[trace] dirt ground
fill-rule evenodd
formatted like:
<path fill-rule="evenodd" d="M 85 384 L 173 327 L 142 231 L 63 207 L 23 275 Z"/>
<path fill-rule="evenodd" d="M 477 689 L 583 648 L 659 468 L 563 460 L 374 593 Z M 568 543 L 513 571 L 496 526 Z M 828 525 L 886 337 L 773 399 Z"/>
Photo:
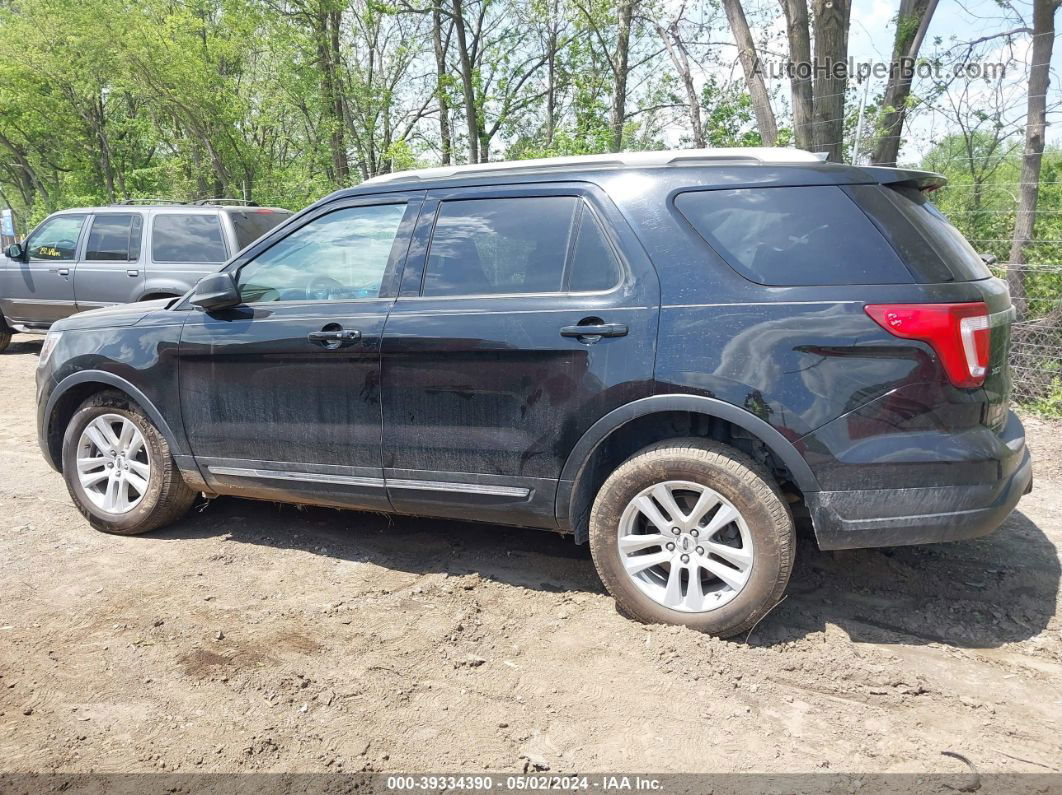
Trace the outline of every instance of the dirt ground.
<path fill-rule="evenodd" d="M 523 771 L 528 764 L 556 772 L 632 771 L 673 772 L 966 772 L 962 754 L 982 772 L 1058 772 L 1062 766 L 1062 651 L 1059 614 L 1060 546 L 1062 542 L 1062 424 L 1028 420 L 1037 487 L 1000 531 L 980 542 L 823 554 L 804 538 L 786 598 L 753 632 L 747 644 L 720 641 L 682 629 L 642 626 L 620 617 L 599 583 L 586 549 L 544 532 L 218 499 L 167 530 L 132 539 L 95 533 L 71 505 L 61 478 L 44 464 L 35 439 L 33 377 L 40 341 L 20 336 L 0 359 L 0 771 L 127 772 L 160 771 Z"/>

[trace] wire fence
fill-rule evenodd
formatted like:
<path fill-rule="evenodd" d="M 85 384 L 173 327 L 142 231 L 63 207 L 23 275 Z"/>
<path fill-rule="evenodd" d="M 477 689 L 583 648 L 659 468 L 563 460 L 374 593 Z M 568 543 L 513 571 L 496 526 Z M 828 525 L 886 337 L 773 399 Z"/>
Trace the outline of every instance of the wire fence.
<path fill-rule="evenodd" d="M 1010 282 L 1013 290 L 1016 282 L 1020 283 L 1026 298 L 1014 300 L 1020 313 L 1011 330 L 1011 345 L 1010 358 L 1012 381 L 1012 398 L 1016 402 L 1038 410 L 1055 414 L 1062 412 L 1062 264 L 1002 265 L 993 266 L 995 275 Z"/>

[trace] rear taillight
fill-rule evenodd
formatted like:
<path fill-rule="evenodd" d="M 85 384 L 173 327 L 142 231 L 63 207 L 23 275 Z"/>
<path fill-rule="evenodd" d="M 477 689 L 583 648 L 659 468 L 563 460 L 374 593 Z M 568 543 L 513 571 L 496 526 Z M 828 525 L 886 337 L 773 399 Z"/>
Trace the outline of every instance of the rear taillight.
<path fill-rule="evenodd" d="M 943 304 L 878 304 L 865 306 L 866 313 L 883 328 L 895 336 L 923 341 L 929 344 L 937 354 L 950 380 L 955 386 L 967 388 L 981 386 L 985 379 L 989 363 L 991 331 L 987 306 L 983 303 Z"/>

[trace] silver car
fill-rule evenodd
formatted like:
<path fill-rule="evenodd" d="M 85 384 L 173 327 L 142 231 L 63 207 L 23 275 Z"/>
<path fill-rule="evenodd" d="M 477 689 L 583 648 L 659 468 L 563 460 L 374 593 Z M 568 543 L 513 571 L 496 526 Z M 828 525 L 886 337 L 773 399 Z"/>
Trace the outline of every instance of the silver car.
<path fill-rule="evenodd" d="M 55 321 L 81 311 L 112 305 L 184 295 L 202 276 L 212 272 L 241 249 L 292 215 L 288 210 L 250 205 L 209 202 L 185 203 L 141 203 L 133 200 L 106 207 L 75 208 L 54 213 L 37 226 L 23 243 L 10 246 L 0 258 L 0 351 L 7 347 L 12 332 L 45 330 Z"/>

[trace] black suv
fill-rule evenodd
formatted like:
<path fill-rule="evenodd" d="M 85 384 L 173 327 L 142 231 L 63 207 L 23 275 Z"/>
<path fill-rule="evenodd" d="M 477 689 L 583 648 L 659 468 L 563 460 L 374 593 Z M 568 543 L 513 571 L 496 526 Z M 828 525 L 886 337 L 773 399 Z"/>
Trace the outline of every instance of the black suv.
<path fill-rule="evenodd" d="M 124 535 L 152 530 L 183 515 L 198 492 L 546 528 L 588 541 L 602 581 L 628 614 L 645 621 L 678 623 L 726 636 L 749 629 L 782 597 L 794 559 L 794 517 L 810 519 L 820 548 L 833 549 L 933 542 L 982 536 L 1001 524 L 1033 481 L 1021 423 L 1008 409 L 1010 296 L 968 244 L 926 199 L 944 180 L 924 172 L 827 164 L 801 151 L 743 149 L 645 153 L 424 170 L 381 177 L 327 197 L 285 222 L 171 305 L 134 305 L 83 313 L 56 323 L 43 346 L 38 373 L 38 435 L 46 458 L 64 474 L 72 498 L 95 528 Z"/>

